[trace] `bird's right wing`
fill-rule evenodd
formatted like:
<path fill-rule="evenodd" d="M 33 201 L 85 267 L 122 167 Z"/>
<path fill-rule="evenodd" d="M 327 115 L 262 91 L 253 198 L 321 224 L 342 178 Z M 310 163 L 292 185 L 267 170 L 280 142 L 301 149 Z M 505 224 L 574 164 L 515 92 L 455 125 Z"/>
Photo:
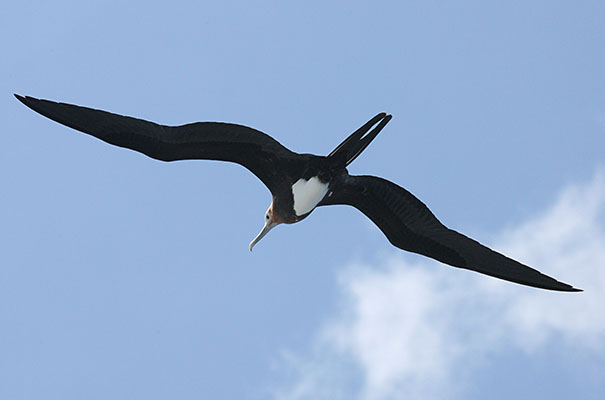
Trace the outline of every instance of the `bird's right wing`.
<path fill-rule="evenodd" d="M 393 245 L 399 248 L 427 256 L 452 266 L 472 270 L 498 278 L 525 285 L 546 289 L 562 291 L 580 291 L 567 284 L 560 282 L 489 248 L 470 238 L 444 226 L 422 202 L 405 189 L 387 180 L 371 176 L 349 176 L 334 185 L 332 192 L 319 205 L 331 205 L 342 204 L 354 206 L 372 220 L 386 236 Z"/>
<path fill-rule="evenodd" d="M 17 99 L 33 110 L 59 123 L 88 134 L 114 145 L 131 149 L 142 153 L 152 158 L 164 161 L 199 159 L 227 161 L 234 162 L 244 166 L 253 173 L 273 192 L 282 184 L 288 184 L 284 172 L 298 168 L 299 155 L 291 151 L 269 136 L 255 129 L 237 124 L 214 122 L 200 122 L 179 126 L 167 126 L 140 119 L 75 105 L 15 95 Z"/>

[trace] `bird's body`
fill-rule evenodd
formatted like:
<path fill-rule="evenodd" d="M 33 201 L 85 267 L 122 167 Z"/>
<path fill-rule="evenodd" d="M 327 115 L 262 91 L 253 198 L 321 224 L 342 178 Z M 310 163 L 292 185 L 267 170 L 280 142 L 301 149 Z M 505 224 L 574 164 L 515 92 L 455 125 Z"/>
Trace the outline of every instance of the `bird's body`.
<path fill-rule="evenodd" d="M 363 151 L 391 119 L 391 115 L 378 114 L 352 134 L 327 156 L 300 154 L 290 151 L 268 135 L 249 127 L 229 123 L 201 122 L 173 127 L 84 107 L 15 95 L 25 105 L 45 116 L 67 126 L 92 135 L 111 144 L 136 150 L 158 160 L 167 161 L 190 159 L 203 159 L 235 162 L 244 166 L 260 179 L 271 191 L 273 200 L 265 215 L 265 225 L 259 234 L 250 244 L 250 249 L 275 226 L 283 223 L 290 224 L 298 222 L 310 215 L 317 206 L 350 205 L 358 209 L 374 222 L 393 245 L 401 249 L 425 255 L 449 265 L 476 271 L 488 275 L 529 286 L 560 291 L 579 291 L 569 285 L 558 281 L 514 260 L 494 251 L 474 240 L 444 226 L 423 203 L 406 190 L 387 180 L 371 176 L 354 176 L 349 174 L 346 167 Z"/>
<path fill-rule="evenodd" d="M 327 193 L 331 182 L 338 173 L 344 173 L 344 168 L 340 171 L 331 165 L 329 160 L 325 157 L 310 155 L 304 155 L 306 159 L 299 170 L 294 171 L 286 178 L 287 182 L 283 187 L 276 190 L 273 194 L 273 205 L 274 213 L 280 216 L 281 220 L 286 223 L 292 223 L 299 222 L 311 213 L 324 197 Z"/>
<path fill-rule="evenodd" d="M 330 183 L 329 180 L 325 182 L 323 181 L 317 175 L 309 178 L 310 179 L 301 178 L 296 181 L 291 188 L 293 200 L 293 205 L 292 207 L 297 218 L 307 215 L 315 208 L 328 192 Z"/>

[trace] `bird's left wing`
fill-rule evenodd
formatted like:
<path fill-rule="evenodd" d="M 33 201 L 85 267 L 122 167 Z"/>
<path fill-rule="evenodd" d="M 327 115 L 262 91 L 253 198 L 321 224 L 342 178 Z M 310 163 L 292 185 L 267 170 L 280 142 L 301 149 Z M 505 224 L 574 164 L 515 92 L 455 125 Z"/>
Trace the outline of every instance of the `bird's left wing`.
<path fill-rule="evenodd" d="M 108 143 L 138 151 L 152 158 L 164 161 L 199 159 L 215 160 L 235 162 L 245 167 L 253 173 L 273 192 L 282 184 L 284 170 L 292 168 L 299 158 L 298 154 L 291 151 L 269 136 L 255 129 L 237 124 L 214 122 L 200 122 L 177 126 L 166 126 L 144 120 L 80 106 L 21 96 L 15 94 L 16 98 L 33 110 L 59 123 L 91 135 Z"/>
<path fill-rule="evenodd" d="M 498 278 L 530 286 L 546 289 L 562 291 L 579 291 L 570 285 L 558 281 L 514 260 L 494 251 L 474 240 L 444 226 L 422 202 L 409 192 L 396 184 L 381 178 L 370 176 L 348 176 L 331 186 L 332 194 L 326 197 L 319 205 L 329 205 L 344 204 L 354 206 L 372 220 L 386 236 L 393 245 L 399 248 L 427 256 L 452 266 L 472 270 Z"/>

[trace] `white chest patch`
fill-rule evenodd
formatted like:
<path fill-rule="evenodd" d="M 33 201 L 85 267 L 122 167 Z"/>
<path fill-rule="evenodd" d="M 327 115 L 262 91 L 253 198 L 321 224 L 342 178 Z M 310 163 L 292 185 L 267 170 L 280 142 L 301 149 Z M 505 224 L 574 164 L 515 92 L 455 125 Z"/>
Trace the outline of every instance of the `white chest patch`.
<path fill-rule="evenodd" d="M 297 216 L 300 216 L 313 210 L 315 207 L 323 198 L 328 191 L 328 183 L 323 183 L 316 177 L 312 177 L 311 179 L 307 180 L 301 178 L 297 182 L 293 184 L 292 189 L 294 205 L 293 207 Z"/>

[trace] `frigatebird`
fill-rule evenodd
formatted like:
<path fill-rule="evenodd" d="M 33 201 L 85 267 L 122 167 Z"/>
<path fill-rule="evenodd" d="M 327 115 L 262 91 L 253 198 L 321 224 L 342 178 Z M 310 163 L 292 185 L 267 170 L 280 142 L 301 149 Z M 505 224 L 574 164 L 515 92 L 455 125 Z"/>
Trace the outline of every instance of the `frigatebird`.
<path fill-rule="evenodd" d="M 429 257 L 452 266 L 471 270 L 505 280 L 533 287 L 558 291 L 582 291 L 501 254 L 464 235 L 444 226 L 424 204 L 408 191 L 392 182 L 379 177 L 350 175 L 346 168 L 370 143 L 393 117 L 384 113 L 379 113 L 347 138 L 327 156 L 293 153 L 270 136 L 250 127 L 230 123 L 214 122 L 199 122 L 178 126 L 166 126 L 144 120 L 80 106 L 22 96 L 15 94 L 16 98 L 33 110 L 59 123 L 91 135 L 108 143 L 140 152 L 152 158 L 164 161 L 197 159 L 235 162 L 247 168 L 263 182 L 272 193 L 273 200 L 265 214 L 264 227 L 249 245 L 250 249 L 277 225 L 296 223 L 309 216 L 317 206 L 348 205 L 355 207 L 373 221 L 395 247 Z"/>

